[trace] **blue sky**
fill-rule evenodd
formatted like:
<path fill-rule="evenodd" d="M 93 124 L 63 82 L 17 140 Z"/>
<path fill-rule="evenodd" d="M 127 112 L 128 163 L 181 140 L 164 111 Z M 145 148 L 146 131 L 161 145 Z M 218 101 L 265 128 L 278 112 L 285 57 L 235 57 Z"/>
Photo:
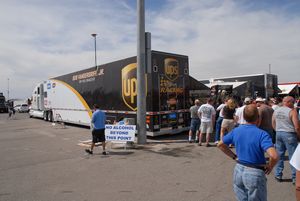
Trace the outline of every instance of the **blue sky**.
<path fill-rule="evenodd" d="M 152 49 L 180 54 L 189 55 L 190 74 L 197 79 L 206 79 L 217 77 L 264 73 L 268 72 L 270 63 L 272 73 L 277 74 L 280 82 L 299 81 L 300 67 L 300 1 L 296 0 L 184 0 L 146 0 L 146 31 L 152 32 Z M 10 78 L 10 98 L 25 98 L 30 96 L 33 88 L 37 83 L 46 79 L 90 67 L 94 65 L 94 43 L 90 33 L 97 33 L 97 48 L 98 64 L 101 64 L 136 55 L 136 0 L 25 0 L 6 0 L 1 2 L 0 13 L 1 38 L 0 43 L 0 92 L 7 94 L 7 79 Z"/>

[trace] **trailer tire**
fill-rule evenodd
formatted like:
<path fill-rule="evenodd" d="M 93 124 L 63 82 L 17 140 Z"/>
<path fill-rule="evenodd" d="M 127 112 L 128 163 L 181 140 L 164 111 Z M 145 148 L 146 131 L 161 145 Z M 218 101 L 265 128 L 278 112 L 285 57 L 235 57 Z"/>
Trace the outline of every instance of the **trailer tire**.
<path fill-rule="evenodd" d="M 48 121 L 48 111 L 44 111 L 43 117 L 44 121 Z"/>
<path fill-rule="evenodd" d="M 52 122 L 53 120 L 53 112 L 52 111 L 48 111 L 48 121 Z"/>

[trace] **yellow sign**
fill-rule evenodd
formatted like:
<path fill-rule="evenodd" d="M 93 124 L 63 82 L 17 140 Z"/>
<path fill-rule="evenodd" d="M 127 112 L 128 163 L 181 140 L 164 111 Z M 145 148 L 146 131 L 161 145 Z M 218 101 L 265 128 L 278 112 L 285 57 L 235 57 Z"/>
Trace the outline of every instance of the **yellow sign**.
<path fill-rule="evenodd" d="M 164 65 L 165 73 L 166 77 L 171 81 L 175 81 L 178 78 L 179 74 L 179 64 L 178 60 L 171 58 L 166 58 L 164 61 Z"/>
<path fill-rule="evenodd" d="M 160 93 L 176 93 L 176 94 L 180 93 L 184 93 L 184 90 L 182 86 L 176 86 L 179 84 L 170 81 L 161 77 L 160 84 Z"/>
<path fill-rule="evenodd" d="M 131 109 L 135 111 L 137 110 L 137 79 L 136 72 L 137 64 L 135 63 L 133 63 L 126 66 L 122 69 L 122 97 L 125 104 Z"/>

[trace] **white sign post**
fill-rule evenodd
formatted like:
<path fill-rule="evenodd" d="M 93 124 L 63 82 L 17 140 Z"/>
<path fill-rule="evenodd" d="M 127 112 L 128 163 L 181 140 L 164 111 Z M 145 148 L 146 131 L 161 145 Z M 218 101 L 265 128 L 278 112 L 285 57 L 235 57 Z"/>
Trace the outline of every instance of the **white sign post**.
<path fill-rule="evenodd" d="M 105 133 L 106 141 L 110 141 L 123 142 L 134 142 L 135 138 L 136 126 L 134 125 L 107 125 L 109 124 L 105 125 Z"/>

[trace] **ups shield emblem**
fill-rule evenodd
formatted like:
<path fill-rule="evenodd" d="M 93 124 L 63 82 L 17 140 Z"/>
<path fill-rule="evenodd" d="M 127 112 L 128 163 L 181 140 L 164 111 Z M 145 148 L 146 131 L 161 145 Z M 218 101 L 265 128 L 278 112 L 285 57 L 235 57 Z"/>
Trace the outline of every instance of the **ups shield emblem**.
<path fill-rule="evenodd" d="M 135 62 L 124 67 L 121 72 L 122 76 L 122 97 L 124 102 L 131 110 L 136 111 L 137 109 L 137 70 L 136 72 L 137 65 Z"/>
<path fill-rule="evenodd" d="M 179 64 L 178 60 L 171 58 L 166 58 L 164 61 L 164 65 L 165 75 L 170 81 L 174 81 L 178 78 L 179 74 Z"/>

